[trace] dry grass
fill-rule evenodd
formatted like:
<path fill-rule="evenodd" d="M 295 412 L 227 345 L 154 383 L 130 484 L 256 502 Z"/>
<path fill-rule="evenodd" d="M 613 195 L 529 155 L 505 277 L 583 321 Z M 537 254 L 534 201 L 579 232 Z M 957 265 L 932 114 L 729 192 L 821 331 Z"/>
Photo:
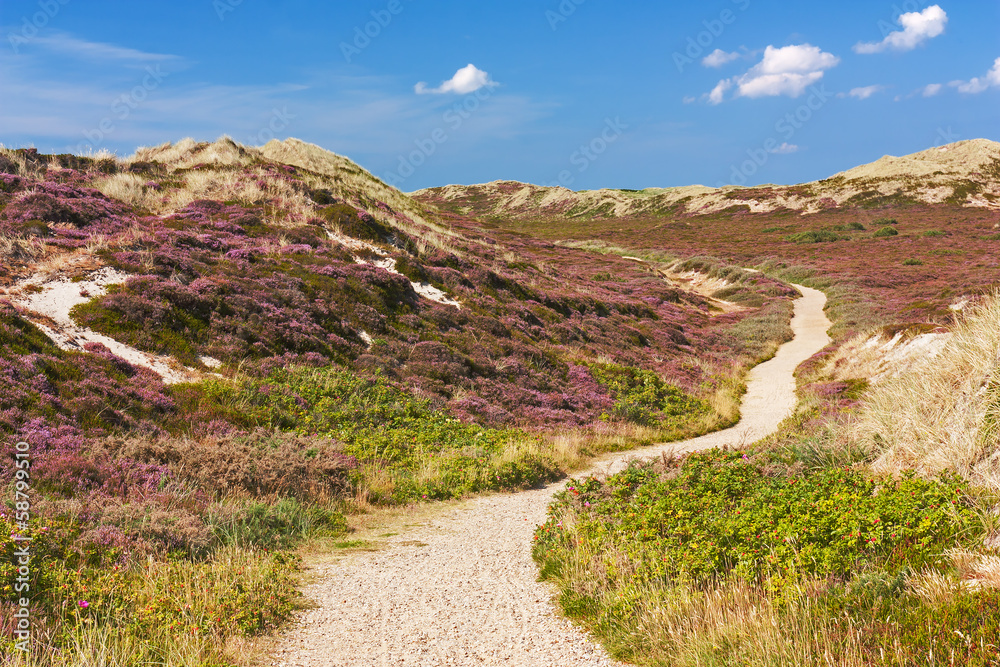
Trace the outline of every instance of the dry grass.
<path fill-rule="evenodd" d="M 134 208 L 149 210 L 156 210 L 159 205 L 160 196 L 146 187 L 146 181 L 138 175 L 127 173 L 119 173 L 108 177 L 94 180 L 93 186 L 108 197 L 121 201 Z"/>
<path fill-rule="evenodd" d="M 365 210 L 375 218 L 410 235 L 421 252 L 434 247 L 463 256 L 453 241 L 476 242 L 465 239 L 447 227 L 426 220 L 424 207 L 401 192 L 387 185 L 348 159 L 299 140 L 272 141 L 260 148 L 240 145 L 226 136 L 212 143 L 200 143 L 190 139 L 140 149 L 122 163 L 126 165 L 141 162 L 159 162 L 173 172 L 183 171 L 183 182 L 180 188 L 169 190 L 163 194 L 145 193 L 142 200 L 134 182 L 126 177 L 106 179 L 107 194 L 131 203 L 141 201 L 142 205 L 157 214 L 171 213 L 199 199 L 234 200 L 245 206 L 263 205 L 271 225 L 300 225 L 316 215 L 317 207 L 304 191 L 283 180 L 275 178 L 258 164 L 273 162 L 300 168 L 303 183 L 309 188 L 328 190 L 333 196 Z M 387 204 L 395 213 L 384 211 L 377 203 Z"/>
<path fill-rule="evenodd" d="M 951 469 L 978 485 L 1000 492 L 1000 336 L 1000 296 L 993 295 L 966 315 L 934 363 L 883 383 L 867 394 L 864 406 L 855 422 L 852 437 L 860 444 L 880 454 L 874 465 L 877 471 L 896 473 L 911 469 L 928 476 Z"/>
<path fill-rule="evenodd" d="M 26 237 L 11 235 L 0 235 L 0 259 L 11 261 L 36 262 L 46 255 L 46 246 L 38 237 Z"/>
<path fill-rule="evenodd" d="M 111 585 L 123 586 L 128 581 L 128 589 L 116 592 L 122 599 L 129 600 L 135 609 L 145 613 L 142 618 L 120 618 L 112 611 L 92 608 L 85 612 L 73 608 L 64 610 L 47 631 L 68 633 L 66 648 L 54 649 L 49 642 L 36 640 L 31 654 L 0 655 L 0 664 L 17 667 L 129 667 L 136 665 L 167 665 L 181 667 L 223 664 L 253 664 L 257 656 L 245 647 L 260 640 L 249 639 L 233 631 L 212 633 L 203 630 L 215 627 L 214 618 L 232 613 L 228 605 L 239 596 L 266 605 L 269 601 L 256 592 L 273 590 L 276 584 L 291 586 L 294 582 L 288 573 L 274 568 L 266 558 L 247 550 L 231 547 L 220 550 L 208 561 L 195 565 L 183 562 L 150 562 L 140 565 L 132 578 L 115 580 Z M 178 621 L 168 623 L 149 613 L 153 608 L 171 610 L 169 618 L 178 618 L 172 610 L 184 609 Z M 286 577 L 284 583 L 275 577 Z M 225 645 L 225 656 L 219 649 Z"/>
<path fill-rule="evenodd" d="M 13 163 L 16 168 L 16 175 L 24 177 L 30 175 L 30 172 L 26 166 L 26 163 L 24 157 L 13 150 L 7 148 L 0 144 L 0 156 Z"/>

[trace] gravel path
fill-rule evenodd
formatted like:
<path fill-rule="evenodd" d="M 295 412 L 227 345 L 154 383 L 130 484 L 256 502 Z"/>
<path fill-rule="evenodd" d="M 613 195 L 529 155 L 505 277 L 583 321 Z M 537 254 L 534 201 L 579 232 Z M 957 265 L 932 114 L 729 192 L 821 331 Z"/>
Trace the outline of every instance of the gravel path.
<path fill-rule="evenodd" d="M 563 667 L 618 665 L 582 631 L 557 614 L 548 585 L 537 582 L 537 570 L 529 552 L 534 528 L 544 521 L 547 505 L 564 483 L 516 494 L 482 497 L 436 514 L 422 525 L 390 538 L 386 549 L 313 565 L 314 582 L 304 592 L 318 606 L 307 613 L 273 654 L 275 666 L 370 666 L 493 665 Z M 753 369 L 744 401 L 742 422 L 730 429 L 680 443 L 650 447 L 606 458 L 587 472 L 615 471 L 633 457 L 657 456 L 663 451 L 691 451 L 729 444 L 749 443 L 775 430 L 795 406 L 793 369 L 829 343 L 826 331 L 830 324 L 823 312 L 826 297 L 820 292 L 797 285 L 804 296 L 796 301 L 792 326 L 796 339 L 782 346 L 775 358 Z"/>

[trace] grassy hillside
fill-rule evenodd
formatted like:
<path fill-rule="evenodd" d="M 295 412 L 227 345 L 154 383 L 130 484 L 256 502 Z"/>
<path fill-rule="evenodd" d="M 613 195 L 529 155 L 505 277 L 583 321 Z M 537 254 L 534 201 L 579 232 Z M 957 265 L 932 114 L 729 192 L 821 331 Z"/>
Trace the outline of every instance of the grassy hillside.
<path fill-rule="evenodd" d="M 383 184 L 346 159 L 293 140 L 253 149 L 225 140 L 144 148 L 128 159 L 44 156 L 27 149 L 0 153 L 0 367 L 1 486 L 9 491 L 0 505 L 0 637 L 6 650 L 13 645 L 17 533 L 33 538 L 32 594 L 38 664 L 129 664 L 154 657 L 170 664 L 225 664 L 241 659 L 232 642 L 279 627 L 296 606 L 294 547 L 304 540 L 334 539 L 348 529 L 348 515 L 366 508 L 522 488 L 560 477 L 593 452 L 706 432 L 735 420 L 744 369 L 787 339 L 792 290 L 780 281 L 713 264 L 732 278 L 726 301 L 680 287 L 659 266 L 508 233 L 484 234 L 475 223 L 436 212 Z M 169 385 L 151 368 L 124 359 L 99 342 L 55 344 L 45 333 L 102 335 L 174 366 L 187 381 Z M 80 285 L 72 330 L 32 307 L 55 285 Z M 19 483 L 29 489 L 31 518 L 20 527 L 13 495 Z M 92 277 L 112 269 L 124 280 L 97 291 Z M 30 476 L 17 473 L 18 441 L 30 451 Z"/>

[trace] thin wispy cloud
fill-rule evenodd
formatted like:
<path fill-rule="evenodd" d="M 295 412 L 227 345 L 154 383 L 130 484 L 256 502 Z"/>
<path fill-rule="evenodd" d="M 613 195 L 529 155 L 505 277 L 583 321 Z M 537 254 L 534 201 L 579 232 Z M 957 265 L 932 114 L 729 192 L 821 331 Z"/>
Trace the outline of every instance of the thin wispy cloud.
<path fill-rule="evenodd" d="M 735 88 L 735 96 L 753 98 L 776 96 L 798 97 L 811 85 L 821 81 L 825 71 L 839 64 L 840 58 L 809 44 L 780 47 L 769 46 L 765 49 L 763 59 L 756 65 L 743 75 L 721 80 L 706 97 L 707 101 L 712 104 L 718 104 L 724 101 L 726 93 Z"/>
<path fill-rule="evenodd" d="M 867 43 L 861 41 L 852 48 L 857 54 L 876 54 L 887 50 L 900 51 L 909 51 L 942 34 L 948 22 L 947 13 L 938 5 L 933 5 L 920 12 L 913 12 L 902 14 L 898 20 L 903 29 L 889 34 L 880 42 Z"/>
<path fill-rule="evenodd" d="M 798 152 L 801 148 L 797 145 L 785 142 L 770 151 L 773 154 L 790 154 Z"/>
<path fill-rule="evenodd" d="M 180 56 L 169 54 L 153 53 L 106 43 L 89 41 L 77 38 L 66 33 L 59 33 L 52 36 L 44 36 L 36 37 L 32 43 L 49 51 L 61 53 L 78 58 L 97 61 L 127 61 L 146 64 L 181 60 Z"/>
<path fill-rule="evenodd" d="M 867 99 L 885 90 L 885 86 L 879 85 L 870 85 L 872 86 L 858 87 L 851 90 L 846 94 L 840 94 L 839 97 L 850 97 L 862 100 Z"/>
<path fill-rule="evenodd" d="M 462 95 L 472 93 L 484 87 L 499 85 L 490 79 L 489 74 L 470 63 L 457 71 L 453 77 L 435 88 L 429 88 L 425 82 L 419 82 L 415 87 L 415 93 L 420 94 L 457 94 Z"/>
<path fill-rule="evenodd" d="M 929 84 L 922 89 L 920 94 L 924 97 L 932 97 L 938 95 L 943 89 L 943 84 L 937 83 Z"/>

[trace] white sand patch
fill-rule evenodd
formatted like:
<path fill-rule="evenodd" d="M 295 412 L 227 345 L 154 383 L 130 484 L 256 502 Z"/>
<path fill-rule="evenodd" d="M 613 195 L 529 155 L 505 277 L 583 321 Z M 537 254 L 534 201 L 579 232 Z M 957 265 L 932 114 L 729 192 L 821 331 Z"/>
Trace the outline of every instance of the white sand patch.
<path fill-rule="evenodd" d="M 706 274 L 694 271 L 671 273 L 673 279 L 687 284 L 691 290 L 703 295 L 709 296 L 720 290 L 730 287 L 732 283 L 725 279 L 711 277 Z"/>
<path fill-rule="evenodd" d="M 376 254 L 382 257 L 387 253 L 381 248 L 365 241 L 353 238 L 336 231 L 326 231 L 330 239 L 354 252 L 365 250 Z"/>
<path fill-rule="evenodd" d="M 422 297 L 435 302 L 461 309 L 461 303 L 453 299 L 441 290 L 426 282 L 419 282 L 410 281 L 410 285 L 417 294 Z M 365 264 L 382 268 L 391 273 L 397 275 L 403 275 L 396 268 L 396 260 L 390 257 L 384 257 L 378 260 L 366 260 L 355 256 L 354 261 L 360 264 Z M 375 251 L 384 256 L 384 252 Z"/>
<path fill-rule="evenodd" d="M 199 361 L 208 367 L 213 369 L 218 368 L 222 366 L 222 362 L 219 360 L 212 357 L 203 355 L 199 357 Z"/>
<path fill-rule="evenodd" d="M 901 331 L 888 340 L 880 335 L 862 335 L 854 338 L 841 346 L 828 362 L 824 371 L 836 380 L 859 379 L 866 379 L 872 384 L 877 384 L 885 380 L 898 377 L 930 362 L 940 354 L 951 337 L 951 333 L 929 333 L 908 337 Z"/>
<path fill-rule="evenodd" d="M 74 282 L 64 277 L 51 280 L 41 276 L 36 276 L 21 282 L 11 291 L 13 303 L 24 311 L 24 315 L 30 320 L 63 350 L 82 351 L 85 343 L 99 343 L 104 345 L 116 356 L 134 365 L 148 368 L 162 377 L 165 383 L 172 384 L 197 380 L 197 373 L 180 365 L 170 358 L 144 352 L 87 328 L 79 326 L 70 317 L 70 309 L 107 293 L 108 286 L 123 283 L 130 276 L 110 268 L 103 268 L 83 280 Z"/>
<path fill-rule="evenodd" d="M 457 301 L 449 297 L 446 293 L 430 284 L 425 282 L 416 283 L 411 281 L 411 285 L 416 292 L 421 296 L 435 302 L 461 309 L 461 304 Z"/>

